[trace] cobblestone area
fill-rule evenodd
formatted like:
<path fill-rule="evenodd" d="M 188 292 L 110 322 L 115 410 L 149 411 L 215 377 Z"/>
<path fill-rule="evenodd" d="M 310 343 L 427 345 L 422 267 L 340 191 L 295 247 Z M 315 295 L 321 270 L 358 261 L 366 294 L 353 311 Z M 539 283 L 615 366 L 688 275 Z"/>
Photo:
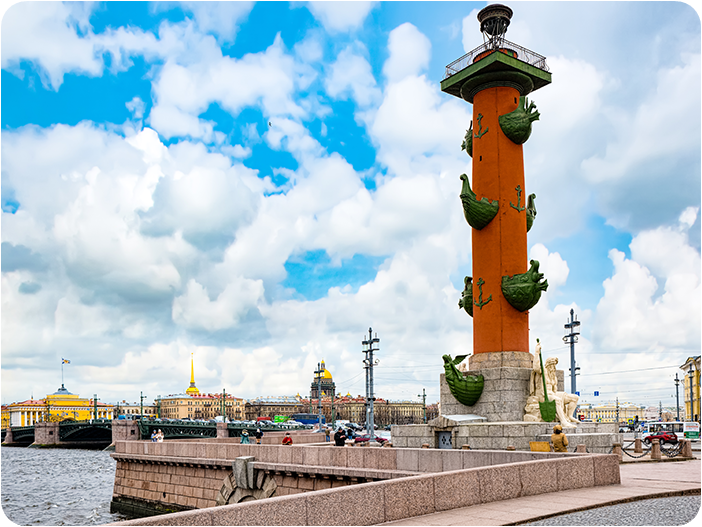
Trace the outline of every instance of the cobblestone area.
<path fill-rule="evenodd" d="M 573 526 L 577 525 L 600 526 L 644 526 L 648 525 L 665 526 L 683 525 L 689 523 L 700 513 L 700 496 L 681 496 L 676 497 L 649 499 L 602 507 L 558 516 L 534 522 L 519 524 L 531 526 Z"/>

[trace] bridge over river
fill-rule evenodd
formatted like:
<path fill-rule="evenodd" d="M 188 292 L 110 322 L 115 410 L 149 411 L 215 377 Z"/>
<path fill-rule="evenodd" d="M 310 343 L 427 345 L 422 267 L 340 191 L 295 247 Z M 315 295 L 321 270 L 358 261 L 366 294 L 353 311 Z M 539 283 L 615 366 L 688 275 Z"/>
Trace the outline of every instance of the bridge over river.
<path fill-rule="evenodd" d="M 247 430 L 252 437 L 258 425 L 235 423 L 209 423 L 178 421 L 140 420 L 119 420 L 97 419 L 82 421 L 66 421 L 55 423 L 41 422 L 31 426 L 19 427 L 12 427 L 2 430 L 2 444 L 19 446 L 71 446 L 75 447 L 86 446 L 108 446 L 116 440 L 132 440 L 149 439 L 154 431 L 161 430 L 165 440 L 196 438 L 240 437 L 243 430 Z M 264 432 L 289 430 L 290 427 L 269 425 L 262 427 Z"/>

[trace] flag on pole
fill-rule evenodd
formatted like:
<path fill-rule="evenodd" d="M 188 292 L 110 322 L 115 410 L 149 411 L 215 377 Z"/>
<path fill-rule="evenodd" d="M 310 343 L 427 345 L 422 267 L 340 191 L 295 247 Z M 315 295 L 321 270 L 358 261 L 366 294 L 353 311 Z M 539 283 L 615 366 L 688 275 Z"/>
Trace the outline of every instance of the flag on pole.
<path fill-rule="evenodd" d="M 70 360 L 66 359 L 63 359 L 62 357 L 62 364 L 70 364 Z"/>

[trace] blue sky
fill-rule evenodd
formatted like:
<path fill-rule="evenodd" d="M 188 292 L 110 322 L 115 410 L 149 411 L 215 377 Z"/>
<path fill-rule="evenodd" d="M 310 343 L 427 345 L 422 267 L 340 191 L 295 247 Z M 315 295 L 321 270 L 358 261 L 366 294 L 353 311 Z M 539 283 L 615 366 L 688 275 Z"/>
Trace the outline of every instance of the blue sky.
<path fill-rule="evenodd" d="M 361 339 L 370 325 L 382 340 L 376 392 L 386 398 L 416 400 L 423 387 L 436 402 L 442 353 L 467 354 L 472 348 L 472 320 L 457 308 L 464 276 L 471 274 L 470 229 L 461 215 L 459 174 L 471 172 L 471 159 L 459 148 L 473 111 L 470 104 L 439 91 L 445 65 L 482 43 L 476 15 L 486 2 L 108 2 L 86 3 L 27 2 L 6 7 L 1 27 L 2 233 L 2 403 L 53 392 L 60 383 L 60 357 L 72 359 L 65 373 L 68 389 L 113 401 L 180 392 L 188 385 L 190 352 L 194 353 L 197 385 L 204 391 L 226 390 L 239 396 L 307 394 L 317 362 L 324 359 L 342 393 L 363 394 Z M 537 193 L 538 217 L 528 237 L 530 257 L 538 259 L 551 287 L 530 315 L 532 347 L 537 336 L 567 371 L 569 354 L 560 337 L 571 307 L 583 323 L 577 353 L 583 399 L 671 404 L 676 366 L 700 350 L 700 18 L 688 4 L 669 2 L 516 2 L 508 39 L 546 56 L 554 83 L 530 95 L 542 115 L 524 149 L 527 191 Z"/>

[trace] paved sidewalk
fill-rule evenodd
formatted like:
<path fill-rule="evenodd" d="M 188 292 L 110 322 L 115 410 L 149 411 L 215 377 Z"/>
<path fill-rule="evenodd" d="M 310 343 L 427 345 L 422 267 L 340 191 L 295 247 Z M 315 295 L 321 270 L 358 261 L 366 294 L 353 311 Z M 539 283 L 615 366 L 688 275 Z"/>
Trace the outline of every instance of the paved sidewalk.
<path fill-rule="evenodd" d="M 621 484 L 583 489 L 578 489 L 483 504 L 426 515 L 383 524 L 388 525 L 421 526 L 486 525 L 508 525 L 541 519 L 549 516 L 588 509 L 596 507 L 648 498 L 699 493 L 702 467 L 700 460 L 659 463 L 629 463 L 620 465 Z"/>

